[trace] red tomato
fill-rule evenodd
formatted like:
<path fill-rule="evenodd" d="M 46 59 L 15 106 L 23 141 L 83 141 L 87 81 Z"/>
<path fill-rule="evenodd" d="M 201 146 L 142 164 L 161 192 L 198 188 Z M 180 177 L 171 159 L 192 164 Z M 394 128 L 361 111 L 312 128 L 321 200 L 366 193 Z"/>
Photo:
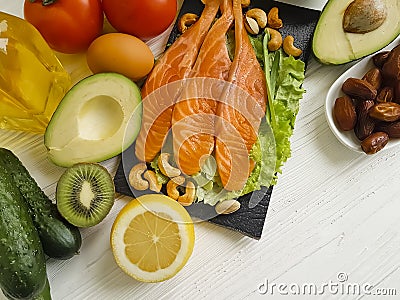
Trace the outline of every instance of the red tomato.
<path fill-rule="evenodd" d="M 148 39 L 156 36 L 166 30 L 173 21 L 177 12 L 177 0 L 103 0 L 103 9 L 106 16 L 111 25 L 116 29 L 121 32 L 133 35 L 142 39 Z"/>
<path fill-rule="evenodd" d="M 76 53 L 84 51 L 88 48 L 90 44 L 101 32 L 104 18 L 100 0 L 55 0 L 54 3 L 44 6 L 41 0 L 33 2 L 29 0 L 25 0 L 24 5 L 24 15 L 25 19 L 35 26 L 39 31 L 50 46 L 54 50 L 65 53 Z"/>

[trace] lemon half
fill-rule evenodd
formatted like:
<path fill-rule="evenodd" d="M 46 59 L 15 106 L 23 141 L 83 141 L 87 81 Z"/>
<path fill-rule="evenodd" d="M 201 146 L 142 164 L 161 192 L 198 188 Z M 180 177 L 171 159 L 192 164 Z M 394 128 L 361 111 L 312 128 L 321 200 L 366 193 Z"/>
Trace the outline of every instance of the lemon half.
<path fill-rule="evenodd" d="M 138 197 L 127 204 L 119 213 L 115 220 L 111 230 L 111 246 L 116 262 L 122 270 L 132 277 L 140 281 L 147 282 L 158 282 L 166 280 L 177 274 L 183 267 L 190 257 L 194 246 L 194 226 L 191 218 L 186 209 L 177 202 L 169 197 L 159 194 L 149 194 Z"/>

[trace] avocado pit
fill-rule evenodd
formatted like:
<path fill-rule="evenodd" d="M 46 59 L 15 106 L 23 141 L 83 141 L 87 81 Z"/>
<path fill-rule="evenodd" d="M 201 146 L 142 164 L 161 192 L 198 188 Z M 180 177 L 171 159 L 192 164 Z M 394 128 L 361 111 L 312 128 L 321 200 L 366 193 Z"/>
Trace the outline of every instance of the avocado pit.
<path fill-rule="evenodd" d="M 343 28 L 345 32 L 354 33 L 361 33 L 359 34 L 370 32 L 377 29 L 383 24 L 386 19 L 387 15 L 387 9 L 384 0 L 353 0 L 347 7 L 344 13 L 343 20 Z"/>

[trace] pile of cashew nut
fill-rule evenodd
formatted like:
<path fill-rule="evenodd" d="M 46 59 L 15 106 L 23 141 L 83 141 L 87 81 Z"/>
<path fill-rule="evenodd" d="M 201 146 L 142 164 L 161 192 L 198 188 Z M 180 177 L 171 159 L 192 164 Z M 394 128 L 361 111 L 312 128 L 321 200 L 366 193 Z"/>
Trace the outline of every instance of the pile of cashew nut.
<path fill-rule="evenodd" d="M 250 9 L 245 13 L 244 24 L 247 31 L 252 35 L 258 35 L 263 28 L 270 34 L 270 39 L 267 45 L 269 51 L 275 51 L 282 47 L 285 53 L 294 57 L 298 57 L 302 54 L 302 50 L 298 48 L 294 45 L 294 37 L 290 35 L 286 36 L 283 40 L 281 33 L 277 30 L 283 27 L 283 22 L 279 15 L 279 11 L 278 7 L 274 7 L 269 10 L 268 14 L 263 10 L 259 8 L 254 8 Z M 178 26 L 178 30 L 183 33 L 198 20 L 199 16 L 191 13 L 186 13 L 179 19 Z M 242 0 L 242 7 L 247 8 L 250 4 L 250 0 Z M 202 0 L 203 3 L 206 2 Z"/>
<path fill-rule="evenodd" d="M 196 196 L 196 188 L 193 182 L 183 176 L 178 168 L 171 165 L 169 161 L 170 157 L 170 153 L 161 153 L 158 158 L 158 166 L 162 174 L 166 176 L 169 180 L 166 185 L 167 195 L 184 206 L 188 206 L 192 204 Z M 161 192 L 162 184 L 158 182 L 155 172 L 148 169 L 146 163 L 139 163 L 131 168 L 128 178 L 130 185 L 135 189 L 139 191 L 144 191 L 148 189 L 155 192 Z"/>

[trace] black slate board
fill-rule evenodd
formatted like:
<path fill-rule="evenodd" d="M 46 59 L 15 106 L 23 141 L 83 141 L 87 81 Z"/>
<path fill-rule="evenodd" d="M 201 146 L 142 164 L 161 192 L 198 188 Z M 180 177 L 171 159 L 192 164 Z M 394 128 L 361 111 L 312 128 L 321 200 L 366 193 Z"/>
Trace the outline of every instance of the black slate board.
<path fill-rule="evenodd" d="M 269 187 L 237 199 L 241 202 L 241 208 L 233 214 L 215 216 L 215 211 L 213 207 L 202 203 L 197 203 L 186 208 L 192 216 L 236 231 L 255 239 L 260 239 L 261 237 L 273 188 Z M 318 11 L 293 6 L 277 2 L 265 0 L 252 0 L 252 7 L 259 7 L 266 11 L 275 6 L 279 8 L 279 14 L 284 23 L 284 27 L 279 30 L 283 37 L 290 35 L 294 36 L 296 46 L 302 49 L 303 53 L 300 57 L 306 64 L 311 52 L 311 43 L 312 37 L 320 12 Z M 137 161 L 134 155 L 134 144 L 124 152 L 114 180 L 117 192 L 132 197 L 136 197 L 143 193 L 137 191 L 133 192 L 126 179 L 130 169 Z M 200 15 L 204 6 L 200 0 L 186 0 L 183 4 L 179 16 L 188 12 L 195 13 Z M 178 36 L 178 32 L 176 23 L 168 40 L 168 44 L 172 44 Z M 249 204 L 256 203 L 256 206 Z"/>

